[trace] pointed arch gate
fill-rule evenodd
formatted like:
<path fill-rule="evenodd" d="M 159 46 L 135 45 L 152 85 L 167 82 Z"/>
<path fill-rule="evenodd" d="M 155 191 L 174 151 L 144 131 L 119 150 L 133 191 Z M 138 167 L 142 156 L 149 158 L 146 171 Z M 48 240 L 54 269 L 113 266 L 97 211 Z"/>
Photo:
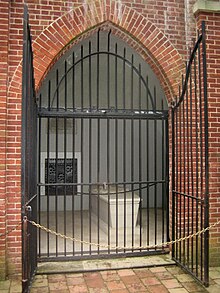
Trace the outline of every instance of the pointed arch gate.
<path fill-rule="evenodd" d="M 164 93 L 151 69 L 137 53 L 107 28 L 103 28 L 74 46 L 57 61 L 46 77 L 39 91 L 39 104 L 38 111 L 39 129 L 38 152 L 40 166 L 38 170 L 38 215 L 40 224 L 77 239 L 74 243 L 68 240 L 59 239 L 55 236 L 39 231 L 38 253 L 39 261 L 58 260 L 98 257 L 110 257 L 119 255 L 161 253 L 165 252 L 165 247 L 159 244 L 168 239 L 168 108 Z M 146 249 L 142 247 L 155 243 L 158 248 Z"/>
<path fill-rule="evenodd" d="M 34 84 L 33 58 L 27 8 L 25 4 L 24 21 L 23 73 L 22 98 L 22 214 L 23 224 L 22 293 L 29 292 L 32 280 L 38 261 L 114 256 L 119 255 L 162 253 L 167 248 L 159 244 L 169 240 L 168 173 L 169 158 L 168 135 L 168 111 L 165 98 L 158 84 L 150 83 L 147 74 L 149 68 L 128 49 L 111 35 L 110 31 L 98 32 L 94 38 L 87 40 L 87 48 L 82 42 L 77 52 L 73 50 L 67 59 L 63 58 L 63 66 L 60 72 L 57 68 L 47 76 L 36 103 Z M 208 128 L 205 35 L 204 22 L 202 32 L 198 38 L 187 66 L 186 75 L 179 98 L 173 105 L 172 114 L 172 240 L 178 239 L 197 232 L 208 226 Z M 208 286 L 208 230 L 205 233 L 173 244 L 172 255 L 175 261 L 201 282 Z M 29 220 L 37 221 L 51 229 L 77 239 L 75 242 L 40 231 L 30 224 Z M 150 244 L 160 245 L 158 248 L 146 249 L 141 247 Z M 37 116 L 38 118 L 38 137 L 37 134 Z M 62 64 L 56 63 L 60 69 Z"/>

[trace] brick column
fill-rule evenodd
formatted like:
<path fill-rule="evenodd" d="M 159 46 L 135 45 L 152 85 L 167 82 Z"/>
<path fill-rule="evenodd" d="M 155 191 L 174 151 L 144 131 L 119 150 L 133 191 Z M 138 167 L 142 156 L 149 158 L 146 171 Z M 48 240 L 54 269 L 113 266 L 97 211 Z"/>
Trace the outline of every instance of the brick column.
<path fill-rule="evenodd" d="M 1 0 L 0 11 L 0 233 L 4 234 L 6 231 L 6 116 L 7 112 L 6 107 L 7 100 L 8 62 L 8 44 L 9 22 L 9 0 Z M 5 278 L 6 274 L 6 238 L 4 235 L 0 237 L 0 280 Z"/>
<path fill-rule="evenodd" d="M 206 23 L 207 69 L 208 95 L 209 127 L 209 171 L 210 211 L 210 225 L 220 220 L 220 3 L 216 1 L 197 1 L 194 8 L 194 12 L 196 17 L 198 27 L 201 27 L 201 22 L 203 19 Z M 210 265 L 220 265 L 220 224 L 210 231 Z"/>

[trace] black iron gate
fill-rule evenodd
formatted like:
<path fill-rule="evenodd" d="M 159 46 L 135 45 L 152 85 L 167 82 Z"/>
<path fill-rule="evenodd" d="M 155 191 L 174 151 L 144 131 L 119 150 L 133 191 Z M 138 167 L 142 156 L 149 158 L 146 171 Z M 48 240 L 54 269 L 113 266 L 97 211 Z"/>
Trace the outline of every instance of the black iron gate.
<path fill-rule="evenodd" d="M 38 160 L 39 164 L 38 175 L 38 220 L 40 224 L 77 240 L 72 241 L 39 231 L 38 244 L 39 261 L 60 260 L 83 258 L 115 256 L 119 255 L 160 253 L 166 251 L 164 246 L 145 250 L 142 246 L 162 243 L 168 239 L 168 111 L 166 99 L 155 76 L 148 76 L 149 68 L 139 55 L 111 32 L 108 28 L 103 28 L 71 49 L 61 57 L 48 74 L 39 92 L 38 120 L 39 124 L 38 147 Z"/>
<path fill-rule="evenodd" d="M 37 220 L 37 171 L 37 160 L 36 162 L 37 154 L 37 106 L 35 96 L 35 90 L 33 66 L 33 59 L 30 30 L 28 20 L 28 12 L 26 4 L 24 7 L 23 44 L 23 64 L 22 71 L 23 69 L 22 80 L 22 175 L 22 218 L 23 222 L 22 227 L 22 290 L 23 293 L 29 292 L 32 279 L 34 275 L 37 263 L 37 233 L 36 228 L 29 223 L 28 220 Z"/>
<path fill-rule="evenodd" d="M 187 62 L 185 79 L 183 79 L 182 86 L 179 97 L 173 105 L 172 114 L 172 236 L 173 240 L 181 238 L 195 233 L 209 226 L 208 176 L 208 124 L 207 101 L 206 55 L 205 36 L 205 24 L 203 21 L 202 26 L 202 33 L 198 35 L 198 39 L 191 53 L 189 62 Z M 172 255 L 176 262 L 203 284 L 208 286 L 208 260 L 209 256 L 208 243 L 208 230 L 204 233 L 177 243 L 173 245 Z"/>

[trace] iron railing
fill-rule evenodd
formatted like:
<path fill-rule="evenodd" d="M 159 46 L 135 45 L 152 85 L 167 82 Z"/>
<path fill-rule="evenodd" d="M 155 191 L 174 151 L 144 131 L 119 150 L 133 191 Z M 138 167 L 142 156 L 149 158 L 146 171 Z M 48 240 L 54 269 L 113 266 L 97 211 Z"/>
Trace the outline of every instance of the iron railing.
<path fill-rule="evenodd" d="M 209 206 L 208 202 L 209 194 L 208 188 L 209 184 L 208 179 L 208 118 L 207 95 L 206 56 L 205 33 L 205 24 L 203 21 L 202 26 L 202 33 L 198 35 L 198 39 L 191 53 L 189 61 L 186 65 L 186 74 L 183 80 L 179 98 L 174 102 L 172 112 L 172 183 L 172 239 L 180 238 L 186 235 L 192 234 L 209 226 Z M 172 254 L 175 261 L 202 283 L 208 286 L 208 230 L 202 236 L 186 240 L 182 243 L 177 243 L 173 246 L 173 250 Z"/>

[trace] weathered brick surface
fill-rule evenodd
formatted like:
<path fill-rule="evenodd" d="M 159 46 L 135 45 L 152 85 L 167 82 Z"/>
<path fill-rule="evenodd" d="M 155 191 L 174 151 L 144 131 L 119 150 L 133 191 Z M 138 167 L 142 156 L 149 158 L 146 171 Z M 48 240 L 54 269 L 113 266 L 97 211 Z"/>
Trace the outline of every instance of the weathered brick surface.
<path fill-rule="evenodd" d="M 210 162 L 211 222 L 216 220 L 220 212 L 220 202 L 218 196 L 220 189 L 218 177 L 220 170 L 219 143 L 220 137 L 218 124 L 220 119 L 219 114 L 220 77 L 219 64 L 220 60 L 219 45 L 219 15 L 209 14 L 199 14 L 196 20 L 191 12 L 195 0 L 186 1 L 178 0 L 128 0 L 115 1 L 111 0 L 88 1 L 80 0 L 27 0 L 30 14 L 30 21 L 33 39 L 35 76 L 37 89 L 50 68 L 63 52 L 64 47 L 68 48 L 68 44 L 76 43 L 82 38 L 91 32 L 91 28 L 96 29 L 101 26 L 111 26 L 113 31 L 135 48 L 151 66 L 157 75 L 170 102 L 177 92 L 180 79 L 180 73 L 183 69 L 187 54 L 187 46 L 191 44 L 196 35 L 196 23 L 203 19 L 207 19 L 207 36 L 209 98 L 210 121 Z M 20 183 L 21 151 L 21 81 L 22 33 L 23 1 L 19 0 L 10 1 L 2 0 L 0 11 L 0 59 L 0 157 L 0 233 L 5 232 L 5 224 L 7 219 L 7 229 L 14 227 L 20 219 L 21 197 Z M 7 240 L 7 255 L 9 274 L 20 272 L 21 268 L 21 237 L 19 233 L 11 233 Z M 5 240 L 0 238 L 0 274 L 5 270 Z M 220 228 L 216 228 L 212 234 L 213 251 L 219 254 Z"/>
<path fill-rule="evenodd" d="M 220 105 L 219 101 L 220 97 L 220 26 L 220 13 L 201 13 L 197 15 L 197 20 L 200 25 L 202 20 L 206 20 L 207 49 L 207 70 L 208 92 L 209 121 L 209 158 L 210 166 L 209 164 L 210 202 L 210 223 L 214 223 L 220 219 L 220 199 L 219 195 L 220 191 L 220 134 Z M 219 264 L 220 260 L 220 227 L 219 225 L 210 232 L 211 239 L 210 240 L 210 259 L 212 264 Z"/>
<path fill-rule="evenodd" d="M 6 126 L 7 102 L 8 64 L 8 44 L 9 22 L 9 4 L 7 0 L 1 2 L 0 13 L 0 36 L 1 34 L 0 42 L 0 233 L 5 233 L 6 229 L 6 214 L 7 216 L 6 207 Z M 5 277 L 6 272 L 5 268 L 5 264 L 6 244 L 5 237 L 0 237 L 0 279 Z"/>

